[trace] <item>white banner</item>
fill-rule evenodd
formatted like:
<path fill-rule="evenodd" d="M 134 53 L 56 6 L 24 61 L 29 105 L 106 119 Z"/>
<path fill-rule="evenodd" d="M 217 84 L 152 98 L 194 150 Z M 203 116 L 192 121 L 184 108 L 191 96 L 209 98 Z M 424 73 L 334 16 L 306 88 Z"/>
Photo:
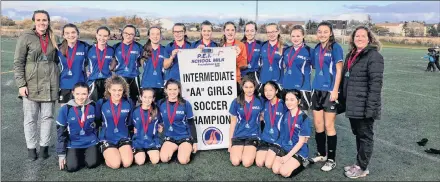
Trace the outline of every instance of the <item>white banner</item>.
<path fill-rule="evenodd" d="M 236 97 L 237 93 L 236 78 L 236 53 L 233 47 L 222 47 L 218 48 L 198 49 L 187 49 L 179 50 L 178 56 L 180 75 L 182 87 L 182 96 L 192 104 L 198 139 L 198 149 L 205 150 L 227 148 L 229 144 L 229 129 L 231 118 L 229 112 L 229 108 L 232 102 Z"/>

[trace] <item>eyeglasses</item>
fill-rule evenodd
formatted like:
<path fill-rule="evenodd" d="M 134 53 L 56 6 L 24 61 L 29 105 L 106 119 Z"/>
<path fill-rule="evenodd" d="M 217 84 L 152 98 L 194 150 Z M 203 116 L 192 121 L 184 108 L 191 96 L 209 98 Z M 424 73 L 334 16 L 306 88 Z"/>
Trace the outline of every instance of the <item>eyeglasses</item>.
<path fill-rule="evenodd" d="M 265 32 L 268 34 L 274 34 L 279 32 L 277 31 L 274 31 L 270 32 Z"/>
<path fill-rule="evenodd" d="M 131 33 L 123 32 L 124 35 L 129 36 L 134 36 L 136 34 Z"/>
<path fill-rule="evenodd" d="M 173 33 L 179 34 L 184 33 L 183 29 L 182 31 L 173 31 Z"/>

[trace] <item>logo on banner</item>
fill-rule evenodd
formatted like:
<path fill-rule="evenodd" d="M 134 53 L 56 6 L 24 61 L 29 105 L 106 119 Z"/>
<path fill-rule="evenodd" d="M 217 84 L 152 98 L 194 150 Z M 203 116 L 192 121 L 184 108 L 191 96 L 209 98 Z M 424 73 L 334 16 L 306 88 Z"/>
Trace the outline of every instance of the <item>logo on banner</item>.
<path fill-rule="evenodd" d="M 223 134 L 218 128 L 214 127 L 210 127 L 206 129 L 205 129 L 202 135 L 203 137 L 203 141 L 205 145 L 212 145 L 221 144 L 223 141 Z"/>

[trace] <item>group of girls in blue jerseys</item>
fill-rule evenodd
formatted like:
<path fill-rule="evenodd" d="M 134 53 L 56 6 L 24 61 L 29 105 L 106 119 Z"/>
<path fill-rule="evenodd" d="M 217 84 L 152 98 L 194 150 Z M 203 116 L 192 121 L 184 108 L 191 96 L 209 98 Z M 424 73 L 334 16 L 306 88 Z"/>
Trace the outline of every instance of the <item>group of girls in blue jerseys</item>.
<path fill-rule="evenodd" d="M 96 30 L 96 43 L 91 45 L 79 40 L 79 29 L 73 24 L 66 24 L 62 30 L 64 40 L 59 46 L 58 55 L 61 69 L 59 101 L 62 105 L 59 111 L 57 122 L 59 167 L 68 171 L 76 171 L 84 166 L 91 168 L 100 164 L 102 156 L 107 166 L 114 169 L 131 166 L 133 162 L 141 166 L 149 161 L 153 164 L 170 161 L 175 154 L 180 164 L 189 164 L 193 153 L 197 152 L 197 135 L 191 103 L 182 98 L 177 54 L 180 49 L 184 49 L 225 46 L 228 42 L 222 42 L 235 33 L 235 25 L 230 22 L 224 27 L 225 39 L 219 44 L 211 40 L 213 26 L 208 20 L 201 24 L 201 39 L 192 43 L 188 41 L 184 24 L 176 23 L 173 27 L 174 40 L 165 46 L 160 45 L 162 32 L 160 27 L 153 26 L 148 29 L 148 39 L 144 46 L 134 40 L 136 28 L 129 24 L 122 29 L 122 41 L 112 46 L 108 45 L 110 30 L 106 27 L 101 27 Z M 243 39 L 239 43 L 235 43 L 235 37 L 230 38 L 233 45 L 245 45 L 235 47 L 237 54 L 237 68 L 241 77 L 236 76 L 240 87 L 238 95 L 229 108 L 231 119 L 229 145 L 230 161 L 235 166 L 242 164 L 246 167 L 253 165 L 270 168 L 275 173 L 287 177 L 299 172 L 310 162 L 326 162 L 321 169 L 328 172 L 335 168 L 336 134 L 334 125 L 338 100 L 338 91 L 343 63 L 343 52 L 341 47 L 335 40 L 331 24 L 324 22 L 318 25 L 317 36 L 320 42 L 314 47 L 309 46 L 304 42 L 305 32 L 303 26 L 297 25 L 290 30 L 291 46 L 287 46 L 281 38 L 279 25 L 271 23 L 266 26 L 267 41 L 263 42 L 256 40 L 257 26 L 254 22 L 248 22 L 245 26 Z M 312 134 L 312 122 L 308 114 L 313 114 L 313 122 L 316 130 L 317 156 L 309 157 L 308 139 Z M 312 68 L 315 74 L 312 81 Z"/>

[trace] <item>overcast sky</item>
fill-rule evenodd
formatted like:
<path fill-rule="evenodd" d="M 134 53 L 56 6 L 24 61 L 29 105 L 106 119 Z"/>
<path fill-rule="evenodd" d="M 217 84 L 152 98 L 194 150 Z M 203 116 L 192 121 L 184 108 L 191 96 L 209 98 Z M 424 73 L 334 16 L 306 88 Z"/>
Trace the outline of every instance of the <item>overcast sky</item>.
<path fill-rule="evenodd" d="M 98 19 L 102 17 L 137 15 L 143 17 L 162 18 L 166 18 L 176 22 L 200 22 L 206 19 L 216 23 L 223 22 L 230 20 L 235 20 L 241 17 L 251 20 L 255 20 L 256 8 L 256 1 L 155 1 L 58 1 L 2 1 L 1 5 L 2 15 L 10 17 L 15 20 L 18 20 L 31 17 L 33 11 L 37 9 L 44 9 L 49 11 L 50 15 L 64 18 L 71 22 L 76 22 L 91 19 Z M 258 4 L 258 17 L 259 23 L 265 22 L 285 20 L 317 20 L 337 18 L 348 14 L 355 18 L 365 17 L 364 14 L 370 14 L 374 22 L 382 22 L 386 21 L 395 22 L 417 20 L 429 23 L 438 23 L 440 18 L 440 1 L 434 1 L 337 1 L 260 1 Z"/>

